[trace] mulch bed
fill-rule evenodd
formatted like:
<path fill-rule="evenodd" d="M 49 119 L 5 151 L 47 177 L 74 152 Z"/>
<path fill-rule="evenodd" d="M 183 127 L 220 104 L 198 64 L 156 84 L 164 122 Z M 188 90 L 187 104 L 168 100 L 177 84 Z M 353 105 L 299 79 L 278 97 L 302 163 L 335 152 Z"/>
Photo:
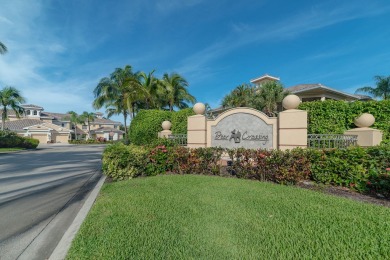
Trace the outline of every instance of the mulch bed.
<path fill-rule="evenodd" d="M 344 187 L 340 187 L 327 185 L 321 185 L 311 182 L 306 181 L 298 184 L 299 187 L 316 191 L 321 192 L 328 194 L 347 198 L 362 202 L 374 204 L 383 206 L 390 207 L 390 199 L 386 198 L 379 194 L 371 194 L 367 195 L 356 192 Z"/>

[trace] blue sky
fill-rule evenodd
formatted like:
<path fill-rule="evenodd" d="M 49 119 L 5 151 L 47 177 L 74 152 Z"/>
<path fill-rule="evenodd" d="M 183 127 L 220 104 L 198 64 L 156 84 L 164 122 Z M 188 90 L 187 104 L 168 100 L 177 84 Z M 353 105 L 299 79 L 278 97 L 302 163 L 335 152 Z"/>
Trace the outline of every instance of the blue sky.
<path fill-rule="evenodd" d="M 127 1 L 123 0 L 50 0 L 0 0 L 0 41 L 7 45 L 9 52 L 5 55 L 0 56 L 0 87 L 13 86 L 21 90 L 29 103 L 43 106 L 45 111 L 56 112 L 77 111 L 92 111 L 93 90 L 101 78 L 109 75 L 115 68 L 130 65 L 136 70 L 148 72 L 155 69 L 157 76 L 175 71 L 185 77 L 190 84 L 189 91 L 201 102 L 207 102 L 213 107 L 219 106 L 222 98 L 236 86 L 266 73 L 279 77 L 286 87 L 304 83 L 319 83 L 340 90 L 352 93 L 359 87 L 374 84 L 373 75 L 390 75 L 390 0 L 354 1 L 252 1 L 162 0 L 158 1 L 138 0 Z M 112 119 L 122 121 L 121 116 Z"/>

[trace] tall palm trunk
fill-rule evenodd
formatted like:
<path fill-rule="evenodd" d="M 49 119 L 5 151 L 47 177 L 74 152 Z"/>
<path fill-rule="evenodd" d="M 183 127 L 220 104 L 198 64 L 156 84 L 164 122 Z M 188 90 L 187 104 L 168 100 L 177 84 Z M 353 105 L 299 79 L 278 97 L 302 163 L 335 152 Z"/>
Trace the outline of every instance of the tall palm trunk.
<path fill-rule="evenodd" d="M 91 139 L 90 128 L 90 122 L 88 118 L 87 122 L 88 128 L 88 139 Z"/>
<path fill-rule="evenodd" d="M 75 140 L 77 140 L 77 124 L 74 124 L 75 128 Z"/>
<path fill-rule="evenodd" d="M 5 124 L 6 114 L 6 108 L 7 110 L 6 106 L 3 106 L 3 109 L 1 117 L 2 115 L 2 125 L 1 130 L 4 131 Z"/>
<path fill-rule="evenodd" d="M 127 113 L 125 112 L 123 113 L 124 117 L 124 122 L 125 136 L 125 140 L 128 140 L 128 134 L 127 130 L 128 132 L 127 127 Z"/>

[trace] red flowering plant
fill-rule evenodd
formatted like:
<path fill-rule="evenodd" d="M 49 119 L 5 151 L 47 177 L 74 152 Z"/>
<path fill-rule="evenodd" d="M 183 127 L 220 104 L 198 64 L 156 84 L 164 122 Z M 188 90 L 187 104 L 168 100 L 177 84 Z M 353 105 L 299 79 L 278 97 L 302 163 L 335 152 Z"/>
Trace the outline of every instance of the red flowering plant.
<path fill-rule="evenodd" d="M 160 145 L 150 150 L 150 151 L 148 155 L 148 163 L 146 167 L 146 175 L 151 176 L 157 175 L 160 174 L 164 174 L 168 171 L 172 171 L 174 158 L 173 159 L 172 147 L 167 147 L 164 145 Z"/>

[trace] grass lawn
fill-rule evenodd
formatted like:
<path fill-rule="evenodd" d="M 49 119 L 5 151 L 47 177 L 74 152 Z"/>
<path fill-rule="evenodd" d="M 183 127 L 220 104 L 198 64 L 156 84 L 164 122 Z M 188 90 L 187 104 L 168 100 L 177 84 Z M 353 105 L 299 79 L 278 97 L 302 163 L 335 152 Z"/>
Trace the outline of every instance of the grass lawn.
<path fill-rule="evenodd" d="M 26 150 L 23 148 L 0 148 L 0 153 L 5 152 L 15 151 Z"/>
<path fill-rule="evenodd" d="M 94 206 L 73 242 L 67 258 L 72 259 L 302 259 L 390 259 L 390 208 L 366 204 L 299 188 L 239 179 L 192 175 L 166 175 L 105 184 Z"/>

